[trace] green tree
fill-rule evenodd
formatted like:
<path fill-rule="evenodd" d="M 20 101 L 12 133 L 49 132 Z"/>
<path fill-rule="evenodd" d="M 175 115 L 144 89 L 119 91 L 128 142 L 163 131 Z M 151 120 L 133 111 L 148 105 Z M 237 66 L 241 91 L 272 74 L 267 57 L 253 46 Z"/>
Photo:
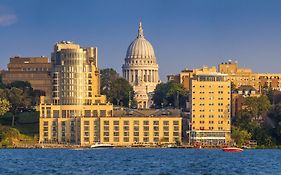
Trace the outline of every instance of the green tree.
<path fill-rule="evenodd" d="M 273 143 L 273 139 L 271 135 L 270 134 L 268 127 L 264 126 L 266 125 L 263 125 L 256 127 L 254 130 L 252 139 L 256 140 L 259 145 L 270 146 L 271 146 L 275 143 Z"/>
<path fill-rule="evenodd" d="M 9 101 L 5 99 L 1 99 L 0 97 L 0 116 L 4 115 L 8 110 L 9 112 L 10 105 Z"/>
<path fill-rule="evenodd" d="M 156 108 L 165 107 L 170 107 L 168 106 L 176 107 L 180 107 L 184 108 L 185 106 L 186 101 L 188 97 L 188 93 L 187 92 L 184 88 L 182 84 L 172 81 L 168 81 L 170 82 L 158 84 L 156 87 L 155 92 L 154 90 L 153 100 Z"/>
<path fill-rule="evenodd" d="M 134 104 L 134 101 L 132 100 L 134 96 L 133 88 L 129 83 L 128 81 L 118 75 L 118 74 L 114 69 L 110 68 L 111 69 L 103 69 L 100 71 L 101 75 L 101 94 L 106 95 L 109 102 L 110 102 L 115 105 L 125 106 L 128 107 L 129 105 L 129 101 L 131 101 L 131 104 Z"/>
<path fill-rule="evenodd" d="M 281 105 L 280 103 L 276 105 L 271 109 L 271 110 L 268 116 L 272 120 L 274 125 L 272 129 L 271 130 L 271 134 L 274 140 L 279 144 L 281 144 Z"/>
<path fill-rule="evenodd" d="M 251 133 L 247 132 L 249 131 L 238 129 L 240 128 L 234 127 L 232 129 L 232 138 L 238 146 L 241 146 L 247 143 L 247 140 L 248 142 L 251 138 Z"/>
<path fill-rule="evenodd" d="M 0 74 L 0 89 L 3 89 L 7 86 L 3 83 L 2 79 L 2 76 Z"/>
<path fill-rule="evenodd" d="M 263 95 L 259 97 L 247 97 L 246 100 L 245 105 L 247 106 L 246 109 L 251 113 L 254 118 L 255 119 L 259 118 L 262 115 L 268 112 L 271 106 L 270 102 L 267 96 Z"/>
<path fill-rule="evenodd" d="M 273 89 L 270 87 L 267 91 L 266 95 L 268 98 L 271 104 L 273 104 L 273 97 L 274 97 L 273 93 Z"/>
<path fill-rule="evenodd" d="M 12 124 L 10 125 L 14 126 L 16 116 L 18 112 L 22 112 L 22 111 L 27 109 L 29 108 L 31 104 L 31 100 L 30 96 L 27 95 L 23 90 L 13 87 L 10 89 L 0 89 L 0 98 L 8 100 L 10 104 L 10 111 L 13 115 L 12 116 Z"/>

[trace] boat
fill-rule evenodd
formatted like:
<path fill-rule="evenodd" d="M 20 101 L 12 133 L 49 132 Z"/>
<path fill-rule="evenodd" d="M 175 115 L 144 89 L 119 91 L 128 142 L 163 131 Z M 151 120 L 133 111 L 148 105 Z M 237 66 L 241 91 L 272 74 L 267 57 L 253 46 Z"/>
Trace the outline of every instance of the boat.
<path fill-rule="evenodd" d="M 243 149 L 235 147 L 228 147 L 221 149 L 225 152 L 243 152 Z"/>
<path fill-rule="evenodd" d="M 94 143 L 96 144 L 90 146 L 92 147 L 89 148 L 113 148 L 114 146 L 110 144 Z"/>

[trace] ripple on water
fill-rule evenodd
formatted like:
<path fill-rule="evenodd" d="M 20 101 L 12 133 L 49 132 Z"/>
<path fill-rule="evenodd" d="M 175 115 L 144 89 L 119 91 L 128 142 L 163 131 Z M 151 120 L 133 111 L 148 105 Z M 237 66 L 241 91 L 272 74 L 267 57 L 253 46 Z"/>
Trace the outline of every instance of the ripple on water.
<path fill-rule="evenodd" d="M 143 174 L 147 175 L 152 174 L 164 175 L 183 174 L 213 174 L 217 175 L 222 174 L 280 174 L 281 170 L 281 164 L 280 160 L 281 154 L 281 150 L 246 150 L 241 153 L 226 153 L 219 150 L 205 150 L 183 149 L 111 149 L 81 150 L 77 151 L 62 149 L 0 149 L 1 164 L 0 169 L 1 174 L 80 174 L 139 174 Z"/>

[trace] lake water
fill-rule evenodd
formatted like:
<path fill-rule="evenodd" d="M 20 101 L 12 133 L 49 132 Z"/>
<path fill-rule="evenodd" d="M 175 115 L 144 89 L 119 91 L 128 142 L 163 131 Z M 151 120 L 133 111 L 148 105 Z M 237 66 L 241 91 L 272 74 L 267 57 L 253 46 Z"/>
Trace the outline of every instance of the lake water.
<path fill-rule="evenodd" d="M 146 174 L 166 175 L 175 174 L 212 174 L 216 175 L 235 174 L 281 174 L 281 150 L 246 150 L 240 153 L 226 153 L 220 150 L 172 149 L 119 149 L 96 149 L 78 150 L 56 149 L 0 149 L 0 158 L 1 162 L 0 169 L 0 174 L 25 174 L 29 175 L 42 174 L 110 174 Z"/>

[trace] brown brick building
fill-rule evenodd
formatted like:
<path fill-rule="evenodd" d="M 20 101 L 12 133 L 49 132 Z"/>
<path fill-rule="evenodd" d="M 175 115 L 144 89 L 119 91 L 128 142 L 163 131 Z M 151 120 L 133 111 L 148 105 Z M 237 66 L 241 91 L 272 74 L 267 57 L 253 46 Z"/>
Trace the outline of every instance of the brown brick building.
<path fill-rule="evenodd" d="M 2 79 L 5 84 L 10 83 L 14 81 L 28 81 L 35 90 L 40 90 L 45 92 L 47 98 L 50 97 L 51 89 L 51 79 L 50 74 L 51 64 L 48 59 L 47 57 L 19 57 L 18 56 L 10 58 L 10 61 L 8 65 L 8 70 L 6 70 L 2 71 Z"/>

